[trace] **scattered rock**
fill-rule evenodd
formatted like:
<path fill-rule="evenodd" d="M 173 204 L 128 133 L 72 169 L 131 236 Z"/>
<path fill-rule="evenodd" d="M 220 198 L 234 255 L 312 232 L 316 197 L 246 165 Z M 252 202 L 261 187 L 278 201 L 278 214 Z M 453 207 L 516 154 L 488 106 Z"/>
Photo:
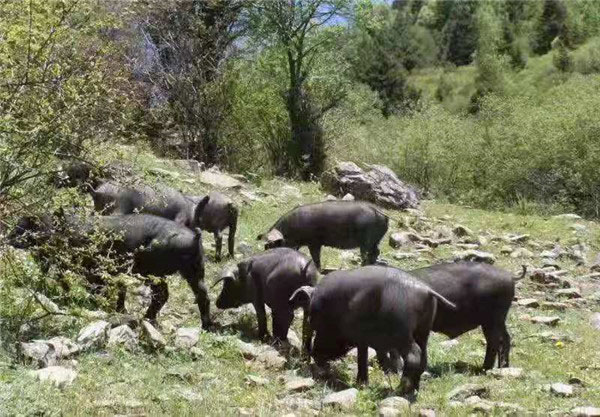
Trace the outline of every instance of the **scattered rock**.
<path fill-rule="evenodd" d="M 449 339 L 451 340 L 447 340 L 440 343 L 440 345 L 442 348 L 449 349 L 454 347 L 458 345 L 459 343 L 460 342 L 456 339 Z"/>
<path fill-rule="evenodd" d="M 29 343 L 20 343 L 22 357 L 26 359 L 26 360 L 35 362 L 38 367 L 44 367 L 51 366 L 56 364 L 56 357 L 51 350 L 50 346 L 43 342 L 33 342 Z"/>
<path fill-rule="evenodd" d="M 531 318 L 531 322 L 538 324 L 542 324 L 550 326 L 555 326 L 561 321 L 560 317 L 556 316 L 536 316 Z"/>
<path fill-rule="evenodd" d="M 525 299 L 521 299 L 517 301 L 517 305 L 530 308 L 536 308 L 540 306 L 540 304 L 538 300 L 533 298 L 529 298 Z"/>
<path fill-rule="evenodd" d="M 545 285 L 554 284 L 566 288 L 570 286 L 570 284 L 559 276 L 558 271 L 550 271 L 542 269 L 535 269 L 531 272 L 530 279 L 534 282 Z"/>
<path fill-rule="evenodd" d="M 533 252 L 532 252 L 527 249 L 523 248 L 519 248 L 515 250 L 510 254 L 511 259 L 512 258 L 533 258 L 534 256 Z"/>
<path fill-rule="evenodd" d="M 293 347 L 299 350 L 303 349 L 302 348 L 302 343 L 300 339 L 296 333 L 293 329 L 289 329 L 288 332 L 288 343 Z"/>
<path fill-rule="evenodd" d="M 197 360 L 202 358 L 205 356 L 204 351 L 200 348 L 196 346 L 195 346 L 190 349 L 190 353 L 193 360 Z"/>
<path fill-rule="evenodd" d="M 511 255 L 509 254 L 513 253 L 513 249 L 511 246 L 505 245 L 506 246 L 502 246 L 500 250 L 500 253 L 506 255 Z"/>
<path fill-rule="evenodd" d="M 521 378 L 523 375 L 523 369 L 515 367 L 508 367 L 504 368 L 496 368 L 488 370 L 486 373 L 493 376 L 497 378 Z"/>
<path fill-rule="evenodd" d="M 245 242 L 240 242 L 242 243 L 239 243 L 236 249 L 237 252 L 242 254 L 244 256 L 249 256 L 253 254 L 254 252 L 254 248 L 249 244 Z"/>
<path fill-rule="evenodd" d="M 581 294 L 578 289 L 574 288 L 566 288 L 564 289 L 560 289 L 555 291 L 555 294 L 560 297 L 571 299 L 580 298 L 582 297 Z"/>
<path fill-rule="evenodd" d="M 59 366 L 51 366 L 49 367 L 34 371 L 31 371 L 31 375 L 43 382 L 46 381 L 50 382 L 59 388 L 63 388 L 68 386 L 72 384 L 77 376 L 77 372 L 71 369 Z"/>
<path fill-rule="evenodd" d="M 600 330 L 600 313 L 595 313 L 591 315 L 590 322 L 593 328 L 597 329 L 595 330 Z"/>
<path fill-rule="evenodd" d="M 477 384 L 464 384 L 452 390 L 447 396 L 447 400 L 461 400 L 471 396 L 486 397 L 489 395 L 489 390 L 486 386 Z"/>
<path fill-rule="evenodd" d="M 466 250 L 476 250 L 480 246 L 479 244 L 469 243 L 457 243 L 455 246 L 458 248 Z"/>
<path fill-rule="evenodd" d="M 401 209 L 416 208 L 419 203 L 418 193 L 415 189 L 399 180 L 395 173 L 385 166 L 375 165 L 370 166 L 370 170 L 365 172 L 355 164 L 351 162 L 341 162 L 331 170 L 324 173 L 321 178 L 322 187 L 335 195 L 343 195 L 349 192 L 358 199 L 375 203 L 385 208 Z"/>
<path fill-rule="evenodd" d="M 338 199 L 334 196 L 330 194 L 328 194 L 325 198 L 326 201 L 333 201 Z"/>
<path fill-rule="evenodd" d="M 355 199 L 355 198 L 352 194 L 348 193 L 347 194 L 343 196 L 342 200 L 345 201 L 354 201 Z"/>
<path fill-rule="evenodd" d="M 250 360 L 256 360 L 262 363 L 265 367 L 277 369 L 281 368 L 286 364 L 286 359 L 279 354 L 279 352 L 272 347 L 267 345 L 256 346 L 253 344 L 237 340 L 238 346 L 243 357 Z"/>
<path fill-rule="evenodd" d="M 209 185 L 215 188 L 225 189 L 232 188 L 237 189 L 242 188 L 242 183 L 237 179 L 225 173 L 221 172 L 217 168 L 213 168 L 201 172 L 198 177 L 200 181 L 205 184 Z"/>
<path fill-rule="evenodd" d="M 348 409 L 352 407 L 355 403 L 357 399 L 358 394 L 358 390 L 355 388 L 352 388 L 329 394 L 325 396 L 322 403 L 326 406 L 336 406 L 342 409 Z"/>
<path fill-rule="evenodd" d="M 415 259 L 418 258 L 419 254 L 415 253 L 407 252 L 396 252 L 392 255 L 394 259 L 399 260 Z"/>
<path fill-rule="evenodd" d="M 419 412 L 418 417 L 436 417 L 436 413 L 435 410 L 431 409 L 420 409 Z"/>
<path fill-rule="evenodd" d="M 142 328 L 143 334 L 148 343 L 154 348 L 161 348 L 166 346 L 166 341 L 161 333 L 147 320 L 142 320 Z"/>
<path fill-rule="evenodd" d="M 587 231 L 587 227 L 585 225 L 577 223 L 570 225 L 570 228 L 576 232 L 583 232 Z"/>
<path fill-rule="evenodd" d="M 137 336 L 133 331 L 128 325 L 121 325 L 109 331 L 108 341 L 108 345 L 111 346 L 122 345 L 131 350 L 133 350 L 137 345 L 138 341 Z"/>
<path fill-rule="evenodd" d="M 562 214 L 553 216 L 553 218 L 560 219 L 576 220 L 581 219 L 581 216 L 578 215 L 573 213 L 565 213 L 567 214 Z"/>
<path fill-rule="evenodd" d="M 181 328 L 177 329 L 176 334 L 174 345 L 178 348 L 188 349 L 196 345 L 199 339 L 200 329 L 195 327 L 193 328 Z"/>
<path fill-rule="evenodd" d="M 268 385 L 269 381 L 268 379 L 259 376 L 253 375 L 247 375 L 245 378 L 248 384 L 257 386 L 261 386 Z"/>
<path fill-rule="evenodd" d="M 368 356 L 368 362 L 370 363 L 374 361 L 376 359 L 377 355 L 376 351 L 372 348 L 369 347 L 367 352 Z M 357 348 L 354 348 L 349 351 L 347 355 L 351 357 L 356 359 L 358 356 L 358 352 Z"/>
<path fill-rule="evenodd" d="M 306 378 L 293 376 L 289 376 L 284 378 L 285 387 L 286 391 L 291 392 L 301 392 L 309 390 L 315 386 L 315 382 L 313 378 Z"/>
<path fill-rule="evenodd" d="M 568 305 L 564 303 L 558 302 L 542 302 L 541 305 L 540 305 L 542 309 L 550 310 L 563 311 L 567 309 Z"/>
<path fill-rule="evenodd" d="M 406 415 L 410 413 L 410 403 L 407 399 L 397 396 L 392 396 L 394 397 L 389 397 L 380 402 L 379 407 L 379 417 L 391 417 L 402 416 Z"/>
<path fill-rule="evenodd" d="M 551 343 L 562 342 L 573 342 L 573 340 L 570 336 L 566 335 L 555 334 L 551 332 L 547 331 L 543 331 L 545 332 L 538 333 L 533 336 L 540 338 L 542 341 L 553 342 Z"/>
<path fill-rule="evenodd" d="M 237 410 L 237 415 L 240 416 L 254 416 L 255 414 L 254 410 L 252 409 L 240 407 Z"/>
<path fill-rule="evenodd" d="M 172 171 L 157 167 L 149 167 L 148 171 L 158 176 L 165 177 L 170 177 L 176 179 L 181 177 L 181 176 L 178 172 Z"/>
<path fill-rule="evenodd" d="M 508 235 L 506 238 L 507 241 L 511 243 L 524 243 L 530 240 L 530 235 L 528 234 L 517 234 L 515 235 Z"/>
<path fill-rule="evenodd" d="M 460 225 L 455 225 L 452 231 L 455 236 L 459 237 L 472 236 L 473 234 L 472 230 L 464 226 L 459 224 Z"/>
<path fill-rule="evenodd" d="M 485 400 L 475 395 L 476 396 L 471 396 L 465 399 L 464 404 L 468 406 L 473 409 L 473 411 L 484 413 L 486 414 L 491 412 L 494 407 L 494 403 L 488 400 Z"/>
<path fill-rule="evenodd" d="M 496 260 L 495 256 L 491 253 L 475 250 L 466 250 L 468 251 L 458 252 L 454 253 L 454 261 L 464 261 L 481 262 L 490 264 L 494 264 Z"/>
<path fill-rule="evenodd" d="M 99 320 L 91 323 L 82 329 L 79 333 L 76 342 L 84 348 L 89 348 L 93 346 L 98 346 L 104 343 L 108 336 L 110 325 L 107 321 Z"/>
<path fill-rule="evenodd" d="M 205 169 L 205 163 L 201 162 L 191 159 L 170 159 L 162 162 L 166 162 L 178 168 L 187 171 L 191 171 L 194 175 Z"/>
<path fill-rule="evenodd" d="M 558 396 L 565 397 L 569 397 L 573 396 L 573 388 L 571 385 L 560 383 L 554 383 L 549 386 L 549 391 L 554 394 Z"/>
<path fill-rule="evenodd" d="M 572 409 L 570 413 L 571 416 L 576 417 L 600 417 L 600 408 L 586 406 L 588 407 L 577 407 Z"/>

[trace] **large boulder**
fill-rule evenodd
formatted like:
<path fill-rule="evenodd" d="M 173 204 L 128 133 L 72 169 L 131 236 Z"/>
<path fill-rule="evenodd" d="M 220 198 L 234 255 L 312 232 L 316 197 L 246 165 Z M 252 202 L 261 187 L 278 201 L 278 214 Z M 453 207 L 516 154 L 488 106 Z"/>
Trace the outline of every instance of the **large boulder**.
<path fill-rule="evenodd" d="M 370 201 L 386 208 L 401 209 L 416 208 L 420 202 L 417 190 L 401 181 L 392 170 L 384 166 L 372 165 L 368 171 L 364 171 L 353 162 L 342 162 L 322 175 L 321 182 L 323 189 L 339 197 L 351 194 L 358 200 Z"/>

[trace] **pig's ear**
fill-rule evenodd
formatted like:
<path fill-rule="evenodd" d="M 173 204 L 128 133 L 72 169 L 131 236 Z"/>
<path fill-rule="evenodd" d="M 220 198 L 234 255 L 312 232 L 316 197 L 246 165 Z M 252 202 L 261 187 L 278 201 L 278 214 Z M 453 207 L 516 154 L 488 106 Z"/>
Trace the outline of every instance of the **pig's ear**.
<path fill-rule="evenodd" d="M 301 307 L 305 309 L 309 307 L 312 296 L 314 291 L 314 287 L 308 286 L 302 286 L 295 291 L 292 295 L 289 300 L 289 305 L 295 309 Z"/>
<path fill-rule="evenodd" d="M 233 267 L 228 267 L 223 270 L 221 277 L 214 281 L 214 282 L 211 288 L 215 286 L 220 282 L 223 281 L 227 281 L 229 280 L 234 281 L 237 279 L 238 273 L 237 268 Z"/>

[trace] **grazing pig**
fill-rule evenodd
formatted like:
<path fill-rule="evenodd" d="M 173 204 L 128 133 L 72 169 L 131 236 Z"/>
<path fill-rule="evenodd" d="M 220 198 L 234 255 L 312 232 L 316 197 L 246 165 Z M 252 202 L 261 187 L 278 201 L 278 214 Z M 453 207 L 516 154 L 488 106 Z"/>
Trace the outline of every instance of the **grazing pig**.
<path fill-rule="evenodd" d="M 481 326 L 487 343 L 487 347 L 483 366 L 485 370 L 493 368 L 497 357 L 499 367 L 509 367 L 510 336 L 506 328 L 506 318 L 514 296 L 515 288 L 515 281 L 524 277 L 526 270 L 523 266 L 523 274 L 519 277 L 513 277 L 510 273 L 488 264 L 473 262 L 459 262 L 457 263 L 445 263 L 410 271 L 411 274 L 456 305 L 457 309 L 451 309 L 444 305 L 440 305 L 433 325 L 432 330 L 454 338 L 466 332 Z"/>
<path fill-rule="evenodd" d="M 266 236 L 267 240 L 266 249 L 279 246 L 285 246 L 297 249 L 303 246 L 307 246 L 316 265 L 320 269 L 320 254 L 322 246 L 327 246 L 342 249 L 360 248 L 363 265 L 375 263 L 379 254 L 378 245 L 388 229 L 388 217 L 372 205 L 364 202 L 346 201 L 327 201 L 297 207 L 285 214 L 271 227 L 267 233 L 258 236 L 258 241 Z"/>
<path fill-rule="evenodd" d="M 454 308 L 453 304 L 427 286 L 417 281 L 407 273 L 395 268 L 380 266 L 366 266 L 354 270 L 338 271 L 328 274 L 314 289 L 303 287 L 295 292 L 289 300 L 292 305 L 308 308 L 311 329 L 316 332 L 311 354 L 318 365 L 323 365 L 328 361 L 341 357 L 353 347 L 358 347 L 358 383 L 368 383 L 367 352 L 369 346 L 381 353 L 397 352 L 404 360 L 402 383 L 403 390 L 409 392 L 418 389 L 421 375 L 425 370 L 427 362 L 427 343 L 430 331 L 436 312 L 438 301 L 449 308 Z"/>
<path fill-rule="evenodd" d="M 191 196 L 185 196 L 198 207 L 202 207 L 196 214 L 197 223 L 196 226 L 203 230 L 213 233 L 216 245 L 216 258 L 220 261 L 222 246 L 222 231 L 228 228 L 228 249 L 230 257 L 234 257 L 235 235 L 237 226 L 238 210 L 233 201 L 228 197 L 221 193 L 213 191 L 205 197 Z"/>
<path fill-rule="evenodd" d="M 275 248 L 249 258 L 239 263 L 234 270 L 224 270 L 223 274 L 215 283 L 224 282 L 223 288 L 216 302 L 216 306 L 222 309 L 238 307 L 247 303 L 253 303 L 257 314 L 260 338 L 267 337 L 267 328 L 265 308 L 265 304 L 272 308 L 273 334 L 276 339 L 286 341 L 289 327 L 294 317 L 294 311 L 288 301 L 293 292 L 301 286 L 312 286 L 316 282 L 317 272 L 313 262 L 300 252 L 289 248 Z"/>
<path fill-rule="evenodd" d="M 102 216 L 85 219 L 75 216 L 66 216 L 60 220 L 47 215 L 39 219 L 23 218 L 9 237 L 9 244 L 19 248 L 33 248 L 42 246 L 53 238 L 54 234 L 67 234 L 68 243 L 75 248 L 85 246 L 91 233 L 98 232 L 114 235 L 114 240 L 109 241 L 110 250 L 119 255 L 132 255 L 132 272 L 144 276 L 155 276 L 163 279 L 148 281 L 152 292 L 152 299 L 146 314 L 147 319 L 155 321 L 158 313 L 168 299 L 168 287 L 164 278 L 178 271 L 186 280 L 194 293 L 200 311 L 203 328 L 210 326 L 209 301 L 207 292 L 204 282 L 204 255 L 200 230 L 193 231 L 170 220 L 151 215 L 117 215 L 115 216 Z M 97 263 L 97 256 L 88 256 L 85 266 L 89 273 L 87 278 L 90 283 L 100 285 L 105 284 L 98 272 L 102 268 Z M 120 312 L 124 309 L 125 293 L 121 288 L 117 308 Z M 37 252 L 37 258 L 44 264 L 47 252 Z"/>

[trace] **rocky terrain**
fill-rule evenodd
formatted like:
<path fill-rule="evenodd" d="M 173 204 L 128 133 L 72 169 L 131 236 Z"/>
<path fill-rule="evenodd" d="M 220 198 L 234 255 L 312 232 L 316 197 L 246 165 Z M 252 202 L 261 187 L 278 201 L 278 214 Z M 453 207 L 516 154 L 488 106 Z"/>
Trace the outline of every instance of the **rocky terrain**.
<path fill-rule="evenodd" d="M 453 341 L 434 334 L 430 345 L 429 366 L 416 402 L 411 403 L 395 394 L 400 378 L 384 376 L 373 357 L 370 386 L 354 387 L 356 364 L 353 352 L 333 365 L 333 375 L 326 380 L 313 377 L 310 367 L 300 358 L 301 314 L 298 310 L 288 346 L 275 348 L 256 339 L 256 320 L 252 305 L 226 311 L 212 310 L 220 328 L 210 333 L 199 330 L 198 312 L 184 281 L 175 276 L 169 281 L 171 297 L 161 313 L 157 328 L 140 318 L 149 300 L 148 288 L 138 285 L 129 299 L 127 317 L 92 310 L 74 315 L 39 293 L 40 310 L 57 313 L 24 328 L 17 361 L 0 348 L 0 415 L 155 415 L 159 414 L 292 415 L 368 414 L 386 416 L 408 415 L 525 414 L 600 416 L 600 226 L 571 214 L 549 217 L 526 216 L 482 211 L 425 200 L 419 208 L 401 212 L 387 209 L 391 227 L 381 246 L 384 262 L 406 269 L 460 259 L 493 263 L 516 273 L 526 264 L 528 276 L 519 282 L 508 322 L 513 344 L 511 367 L 483 373 L 480 369 L 484 354 L 483 336 L 477 329 Z M 214 170 L 204 171 L 184 161 L 163 161 L 141 153 L 129 162 L 143 177 L 158 180 L 198 194 L 214 188 L 223 190 L 238 202 L 242 210 L 238 228 L 237 259 L 261 249 L 254 236 L 266 230 L 279 215 L 295 205 L 325 199 L 330 191 L 323 191 L 318 184 L 288 183 L 274 179 L 258 185 Z M 323 250 L 323 266 L 328 269 L 347 268 L 359 264 L 358 251 Z M 207 281 L 211 282 L 230 260 L 215 264 L 213 239 L 206 234 L 204 244 L 208 255 Z M 211 289 L 212 305 L 220 288 Z"/>

